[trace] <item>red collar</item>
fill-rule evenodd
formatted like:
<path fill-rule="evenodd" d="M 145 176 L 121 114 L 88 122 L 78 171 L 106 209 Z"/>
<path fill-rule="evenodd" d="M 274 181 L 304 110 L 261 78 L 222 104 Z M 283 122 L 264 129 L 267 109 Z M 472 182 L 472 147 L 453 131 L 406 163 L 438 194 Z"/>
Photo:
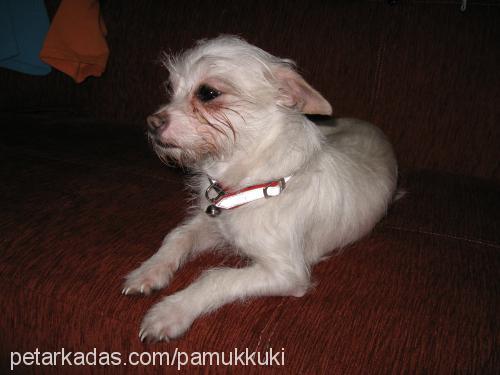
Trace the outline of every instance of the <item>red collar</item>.
<path fill-rule="evenodd" d="M 210 184 L 205 193 L 205 198 L 212 204 L 207 207 L 206 212 L 208 215 L 214 217 L 220 214 L 221 209 L 232 209 L 259 199 L 273 197 L 279 195 L 285 188 L 291 176 L 288 176 L 280 179 L 261 184 L 249 186 L 234 192 L 226 192 L 224 188 L 215 180 L 209 177 Z"/>

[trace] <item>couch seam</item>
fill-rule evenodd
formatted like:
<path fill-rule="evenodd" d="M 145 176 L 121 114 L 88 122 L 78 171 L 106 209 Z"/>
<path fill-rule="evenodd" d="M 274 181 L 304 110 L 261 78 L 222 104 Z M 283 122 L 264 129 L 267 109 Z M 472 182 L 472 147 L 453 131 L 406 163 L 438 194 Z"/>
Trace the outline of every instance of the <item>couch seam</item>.
<path fill-rule="evenodd" d="M 430 231 L 418 229 L 414 229 L 404 228 L 396 226 L 390 225 L 385 225 L 382 229 L 386 229 L 404 232 L 426 235 L 454 240 L 467 242 L 488 247 L 491 247 L 496 249 L 500 249 L 500 244 L 496 244 L 488 241 L 468 238 L 467 237 L 457 236 L 449 234 L 441 233 Z"/>
<path fill-rule="evenodd" d="M 278 305 L 273 309 L 273 311 L 269 317 L 264 327 L 260 330 L 257 344 L 255 348 L 256 352 L 259 348 L 262 340 L 262 336 L 269 326 L 274 319 L 277 313 L 281 308 L 285 302 L 285 298 L 282 298 L 282 299 Z M 271 334 L 267 337 L 267 341 L 270 341 L 275 331 L 276 327 L 269 333 Z"/>

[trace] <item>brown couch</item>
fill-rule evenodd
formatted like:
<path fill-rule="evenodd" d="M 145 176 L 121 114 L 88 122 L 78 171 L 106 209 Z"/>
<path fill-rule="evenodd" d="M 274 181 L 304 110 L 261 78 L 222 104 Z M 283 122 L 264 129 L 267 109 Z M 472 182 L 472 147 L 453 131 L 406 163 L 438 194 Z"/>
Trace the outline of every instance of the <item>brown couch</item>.
<path fill-rule="evenodd" d="M 84 352 L 89 360 L 115 351 L 125 362 L 131 352 L 186 352 L 194 359 L 197 352 L 268 351 L 284 353 L 284 365 L 263 366 L 185 365 L 182 371 L 200 373 L 279 372 L 287 374 L 379 374 L 396 373 L 491 374 L 500 372 L 500 113 L 500 1 L 469 1 L 466 13 L 459 12 L 459 2 L 402 1 L 390 6 L 386 1 L 338 2 L 260 1 L 174 2 L 109 0 L 102 3 L 111 54 L 106 74 L 77 85 L 58 71 L 46 77 L 31 77 L 0 69 L 0 151 L 3 159 L 0 168 L 0 239 L 1 373 L 8 370 L 15 352 Z M 244 261 L 224 253 L 205 255 L 184 266 L 167 289 L 145 298 L 120 295 L 123 277 L 154 252 L 164 235 L 185 217 L 184 172 L 163 166 L 148 148 L 143 129 L 144 117 L 165 100 L 162 82 L 168 77 L 156 61 L 161 50 L 176 51 L 190 46 L 197 39 L 223 33 L 238 34 L 276 55 L 295 58 L 306 78 L 331 101 L 335 116 L 354 116 L 377 123 L 393 141 L 401 167 L 401 186 L 409 193 L 395 204 L 370 236 L 314 267 L 315 288 L 303 298 L 259 298 L 229 305 L 196 321 L 185 337 L 171 343 L 141 344 L 137 329 L 146 311 L 162 297 L 184 287 L 205 269 L 215 265 L 244 266 Z M 174 373 L 176 365 L 120 366 L 79 366 L 75 363 L 55 366 L 18 365 L 13 373 Z M 52 16 L 58 1 L 46 1 Z"/>

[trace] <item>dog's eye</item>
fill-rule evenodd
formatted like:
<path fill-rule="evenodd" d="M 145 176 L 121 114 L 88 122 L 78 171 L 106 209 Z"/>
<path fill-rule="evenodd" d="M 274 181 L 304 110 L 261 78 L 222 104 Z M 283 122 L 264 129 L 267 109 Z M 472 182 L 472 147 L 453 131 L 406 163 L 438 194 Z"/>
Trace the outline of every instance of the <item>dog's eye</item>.
<path fill-rule="evenodd" d="M 208 102 L 212 100 L 221 95 L 221 93 L 217 90 L 207 85 L 201 85 L 197 90 L 195 95 L 200 101 L 204 102 Z"/>

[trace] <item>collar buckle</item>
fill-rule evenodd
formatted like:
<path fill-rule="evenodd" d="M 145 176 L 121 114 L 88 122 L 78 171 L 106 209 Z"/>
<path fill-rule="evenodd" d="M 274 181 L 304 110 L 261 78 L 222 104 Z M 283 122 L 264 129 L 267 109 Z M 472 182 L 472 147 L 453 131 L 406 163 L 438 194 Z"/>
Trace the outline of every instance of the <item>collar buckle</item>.
<path fill-rule="evenodd" d="M 210 184 L 208 187 L 205 192 L 205 196 L 207 200 L 213 203 L 217 202 L 220 198 L 226 194 L 226 193 L 220 185 L 214 180 L 210 178 L 209 179 Z M 210 194 L 213 190 L 216 194 L 215 196 L 210 197 Z"/>
<path fill-rule="evenodd" d="M 285 188 L 286 186 L 286 182 L 285 178 L 282 178 L 278 180 L 278 186 L 270 185 L 267 186 L 263 188 L 263 190 L 264 198 L 267 199 L 270 197 L 276 196 L 280 194 Z M 275 188 L 278 187 L 278 190 L 271 193 L 269 192 L 268 191 L 269 188 Z"/>

